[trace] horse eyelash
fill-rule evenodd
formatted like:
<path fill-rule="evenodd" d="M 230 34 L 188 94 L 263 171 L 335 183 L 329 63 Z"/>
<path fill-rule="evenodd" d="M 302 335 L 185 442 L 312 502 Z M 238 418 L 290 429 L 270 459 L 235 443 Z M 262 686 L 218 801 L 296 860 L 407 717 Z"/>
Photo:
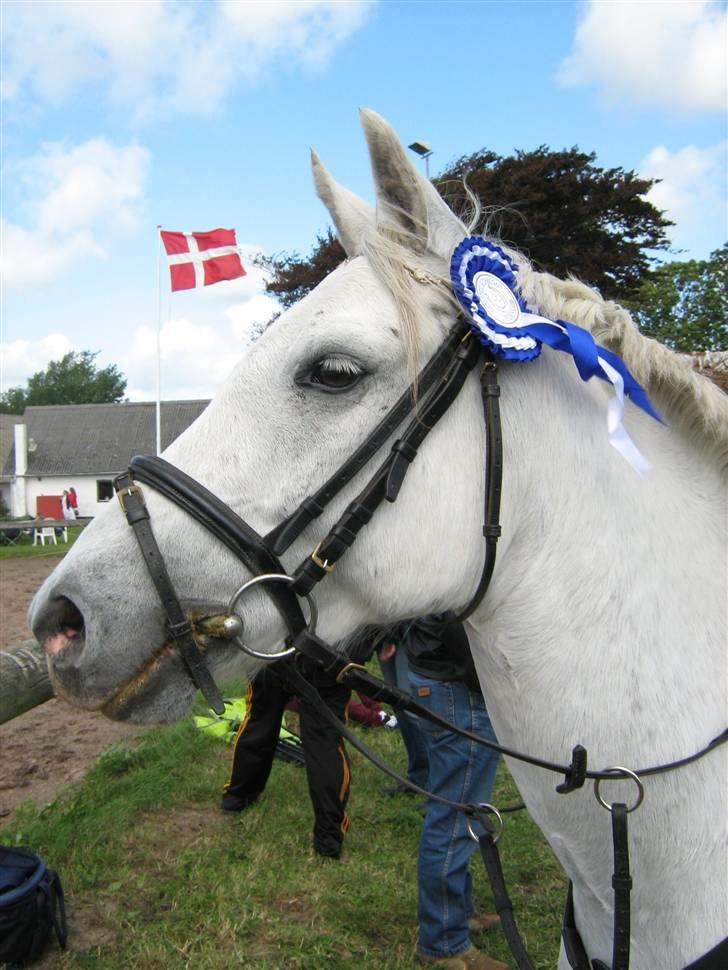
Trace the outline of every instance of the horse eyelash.
<path fill-rule="evenodd" d="M 320 368 L 325 368 L 354 376 L 364 375 L 364 369 L 348 357 L 341 355 L 331 355 L 318 361 L 314 366 Z"/>
<path fill-rule="evenodd" d="M 311 364 L 300 370 L 295 382 L 300 386 L 310 386 L 331 393 L 345 392 L 367 374 L 367 370 L 361 363 L 342 353 L 332 353 L 327 356 L 321 357 Z M 341 375 L 345 381 L 350 379 L 351 383 L 347 386 L 328 385 L 321 377 L 322 372 L 327 372 L 331 375 Z"/>

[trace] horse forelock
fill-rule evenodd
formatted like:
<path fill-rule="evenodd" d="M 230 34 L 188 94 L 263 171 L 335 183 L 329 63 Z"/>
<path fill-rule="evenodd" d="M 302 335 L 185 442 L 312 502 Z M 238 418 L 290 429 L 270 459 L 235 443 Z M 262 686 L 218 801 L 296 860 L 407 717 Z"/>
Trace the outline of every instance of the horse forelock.
<path fill-rule="evenodd" d="M 420 359 L 421 328 L 424 311 L 424 300 L 431 296 L 434 290 L 441 299 L 452 307 L 454 315 L 461 309 L 453 293 L 450 280 L 449 259 L 440 254 L 452 251 L 469 230 L 454 219 L 447 241 L 441 238 L 433 239 L 430 227 L 414 226 L 412 233 L 405 231 L 400 224 L 390 230 L 387 221 L 381 220 L 366 233 L 362 241 L 361 252 L 367 259 L 378 278 L 388 291 L 398 310 L 403 348 L 408 371 L 412 376 L 416 375 L 422 363 Z M 428 237 L 428 245 L 423 248 L 420 241 L 424 231 Z"/>

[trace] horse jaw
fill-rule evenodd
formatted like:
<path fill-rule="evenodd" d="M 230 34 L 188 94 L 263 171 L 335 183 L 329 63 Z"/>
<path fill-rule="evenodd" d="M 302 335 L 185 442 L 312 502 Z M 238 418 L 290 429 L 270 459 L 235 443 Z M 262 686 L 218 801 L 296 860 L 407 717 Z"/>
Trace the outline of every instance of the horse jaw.
<path fill-rule="evenodd" d="M 242 360 L 219 395 L 164 456 L 208 488 L 264 535 L 334 473 L 356 442 L 363 440 L 408 385 L 396 306 L 365 259 L 359 258 L 339 268 L 307 298 L 283 316 Z M 185 714 L 194 691 L 166 630 L 166 619 L 132 531 L 118 503 L 112 503 L 88 528 L 38 593 L 30 613 L 35 636 L 48 644 L 50 671 L 60 693 L 74 703 L 123 719 L 169 721 Z M 377 513 L 378 529 L 364 529 L 357 542 L 357 557 L 346 556 L 316 594 L 322 635 L 337 640 L 363 624 L 400 620 L 404 609 L 426 610 L 432 605 L 431 586 L 440 583 L 434 571 L 431 584 L 422 580 L 422 542 L 438 543 L 437 521 L 454 505 L 465 510 L 456 517 L 453 548 L 467 553 L 464 563 L 442 563 L 449 585 L 441 595 L 451 603 L 459 588 L 462 569 L 476 573 L 481 556 L 478 507 L 482 505 L 482 426 L 472 421 L 466 449 L 460 448 L 445 426 L 479 406 L 478 384 L 474 377 L 444 420 L 430 435 L 436 449 L 425 448 L 405 480 L 396 509 L 386 503 Z M 146 486 L 143 490 L 156 538 L 179 598 L 217 603 L 221 611 L 250 576 L 243 565 L 186 513 Z M 345 353 L 360 363 L 365 377 L 348 396 L 333 397 L 298 383 L 298 374 L 328 355 Z M 255 588 L 240 607 L 249 644 L 267 653 L 279 649 L 286 630 L 264 591 Z M 283 566 L 292 572 L 353 499 L 374 469 L 357 475 L 283 557 Z M 442 315 L 432 315 L 433 295 L 423 286 L 420 354 L 425 361 L 443 340 Z M 251 672 L 242 653 L 215 644 L 208 655 L 213 674 L 234 656 L 239 674 Z M 83 638 L 66 634 L 68 604 L 83 617 Z M 422 523 L 420 500 L 427 493 L 442 509 Z M 447 466 L 448 493 L 431 490 L 440 461 Z M 359 308 L 364 306 L 373 325 L 365 328 Z M 380 527 L 392 540 L 383 546 L 378 536 Z M 337 596 L 345 608 L 327 606 Z"/>
<path fill-rule="evenodd" d="M 115 502 L 97 517 L 34 596 L 29 613 L 29 625 L 46 650 L 50 678 L 56 695 L 74 706 L 102 713 L 112 719 L 142 724 L 177 722 L 188 713 L 196 690 L 167 627 L 167 621 L 131 531 Z M 227 679 L 252 674 L 257 664 L 226 640 L 204 632 L 203 618 L 226 613 L 226 605 L 210 591 L 208 596 L 182 596 L 182 605 L 202 641 L 213 676 Z M 207 556 L 199 549 L 195 560 L 204 570 Z M 108 578 L 111 595 L 99 583 L 99 576 Z M 260 643 L 273 650 L 274 634 Z M 158 497 L 148 495 L 150 507 L 160 506 Z M 225 551 L 215 550 L 214 559 L 225 558 Z M 234 576 L 237 562 L 227 568 Z M 108 557 L 108 549 L 114 549 L 114 556 Z M 241 572 L 241 582 L 248 576 Z"/>

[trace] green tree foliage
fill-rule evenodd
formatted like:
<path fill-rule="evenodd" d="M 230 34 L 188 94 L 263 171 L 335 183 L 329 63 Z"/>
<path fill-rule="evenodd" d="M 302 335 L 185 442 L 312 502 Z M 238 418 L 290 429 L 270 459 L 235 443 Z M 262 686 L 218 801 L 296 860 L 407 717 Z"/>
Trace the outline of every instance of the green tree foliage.
<path fill-rule="evenodd" d="M 255 264 L 271 273 L 271 279 L 266 284 L 266 292 L 278 298 L 285 308 L 289 308 L 301 299 L 314 288 L 347 257 L 333 231 L 330 227 L 325 236 L 318 235 L 310 255 L 306 258 L 296 253 L 290 255 L 283 253 L 269 257 L 259 256 Z"/>
<path fill-rule="evenodd" d="M 479 201 L 483 211 L 475 232 L 485 232 L 524 253 L 537 268 L 563 278 L 570 274 L 599 289 L 606 298 L 624 300 L 634 292 L 649 269 L 651 260 L 646 250 L 668 249 L 669 242 L 665 230 L 671 223 L 644 196 L 656 182 L 620 168 L 603 169 L 596 165 L 596 153 L 583 153 L 577 147 L 554 152 L 544 145 L 532 151 L 519 150 L 506 158 L 486 149 L 455 161 L 433 182 L 452 209 L 466 219 L 471 206 L 464 183 Z"/>
<path fill-rule="evenodd" d="M 114 364 L 98 370 L 94 362 L 99 352 L 82 351 L 68 353 L 60 360 L 50 362 L 45 370 L 35 373 L 28 381 L 27 388 L 15 387 L 0 395 L 0 413 L 22 414 L 26 407 L 38 405 L 95 403 L 108 403 L 120 401 L 123 397 L 127 381 Z"/>
<path fill-rule="evenodd" d="M 483 214 L 474 232 L 485 231 L 530 257 L 537 269 L 546 270 L 562 278 L 570 274 L 598 288 L 605 297 L 624 301 L 633 295 L 652 264 L 648 250 L 666 249 L 669 245 L 665 230 L 671 223 L 644 196 L 656 181 L 639 178 L 635 173 L 621 168 L 603 169 L 595 164 L 596 154 L 580 152 L 577 148 L 555 152 L 543 146 L 533 151 L 517 151 L 507 158 L 485 149 L 455 161 L 432 182 L 450 206 L 468 222 L 472 206 L 463 181 L 478 200 Z M 318 238 L 309 256 L 280 254 L 257 262 L 272 274 L 266 290 L 288 308 L 308 293 L 346 257 L 332 230 Z"/>
<path fill-rule="evenodd" d="M 697 260 L 668 262 L 656 268 L 643 281 L 634 296 L 626 303 L 642 332 L 681 352 L 691 352 L 711 350 L 728 350 L 728 242 L 711 254 L 708 260 Z"/>

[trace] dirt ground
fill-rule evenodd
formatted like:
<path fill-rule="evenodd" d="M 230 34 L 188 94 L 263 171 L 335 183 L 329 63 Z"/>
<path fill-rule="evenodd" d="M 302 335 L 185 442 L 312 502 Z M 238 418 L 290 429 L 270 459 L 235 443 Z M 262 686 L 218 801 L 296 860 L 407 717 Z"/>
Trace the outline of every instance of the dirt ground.
<path fill-rule="evenodd" d="M 100 754 L 111 745 L 141 730 L 132 726 L 113 722 L 100 715 L 78 711 L 58 699 L 53 699 L 0 726 L 0 826 L 23 801 L 30 799 L 40 807 L 53 799 L 61 787 L 79 779 Z M 0 560 L 0 650 L 32 638 L 32 634 L 27 625 L 26 615 L 33 594 L 62 558 L 59 556 Z"/>

